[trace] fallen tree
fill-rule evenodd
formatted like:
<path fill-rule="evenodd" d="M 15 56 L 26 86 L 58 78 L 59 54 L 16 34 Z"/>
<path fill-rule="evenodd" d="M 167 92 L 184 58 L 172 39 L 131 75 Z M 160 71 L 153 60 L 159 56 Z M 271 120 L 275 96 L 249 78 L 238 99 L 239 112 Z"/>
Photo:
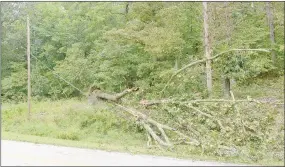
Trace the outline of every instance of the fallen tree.
<path fill-rule="evenodd" d="M 142 100 L 138 103 L 141 105 L 147 107 L 154 105 L 165 104 L 169 103 L 176 104 L 185 104 L 202 103 L 229 103 L 235 102 L 233 103 L 251 102 L 261 104 L 282 104 L 284 103 L 279 103 L 283 101 L 284 100 L 279 100 L 269 101 L 263 100 L 253 99 L 249 97 L 246 99 L 231 100 L 223 99 L 200 99 L 185 101 L 181 101 L 174 99 L 169 99 L 151 100 Z"/>
<path fill-rule="evenodd" d="M 91 86 L 89 89 L 88 95 L 88 99 L 92 101 L 93 102 L 95 102 L 99 100 L 103 100 L 108 101 L 117 102 L 123 97 L 132 92 L 140 90 L 138 89 L 140 88 L 135 88 L 127 89 L 119 93 L 113 94 L 106 93 L 100 89 L 101 88 L 95 86 Z"/>
<path fill-rule="evenodd" d="M 234 143 L 238 142 L 233 134 L 240 133 L 241 137 L 237 140 L 245 141 L 251 138 L 263 138 L 262 128 L 255 127 L 255 121 L 251 121 L 250 116 L 244 115 L 244 108 L 238 108 L 244 106 L 244 104 L 263 105 L 271 105 L 280 104 L 281 100 L 272 100 L 270 101 L 253 99 L 249 97 L 246 99 L 235 99 L 233 94 L 231 91 L 232 98 L 231 100 L 221 99 L 206 99 L 184 100 L 171 99 L 151 100 L 144 100 L 140 101 L 140 105 L 137 107 L 131 107 L 120 103 L 120 99 L 124 97 L 128 94 L 137 91 L 139 88 L 131 88 L 133 89 L 128 89 L 116 94 L 108 94 L 100 90 L 95 90 L 89 94 L 89 98 L 105 102 L 110 104 L 133 118 L 136 123 L 140 125 L 145 131 L 148 137 L 147 146 L 150 146 L 153 140 L 159 147 L 167 148 L 171 148 L 175 145 L 180 144 L 186 144 L 194 146 L 199 146 L 203 149 L 212 147 L 214 141 L 210 142 L 217 139 L 211 139 L 211 133 L 213 133 L 213 129 L 207 129 L 208 123 L 200 122 L 200 119 L 209 121 L 216 125 L 219 129 L 214 129 L 215 133 L 218 133 L 220 137 L 226 135 L 228 137 L 217 143 L 217 149 L 227 147 L 231 149 L 236 148 Z M 175 121 L 176 125 L 170 123 L 164 124 L 152 118 L 147 114 L 144 113 L 145 107 L 156 106 L 157 105 L 163 105 L 155 111 L 163 110 L 163 106 L 171 105 L 172 106 L 177 106 L 183 110 L 181 114 L 176 114 L 176 117 L 182 116 L 182 121 Z M 217 110 L 210 111 L 212 105 L 218 104 L 229 105 L 232 110 L 231 114 L 224 114 Z M 265 109 L 261 112 L 254 110 L 252 114 L 256 113 L 259 116 L 255 118 L 258 122 L 258 117 L 262 118 L 266 111 Z M 194 128 L 188 127 L 189 123 L 195 124 Z M 139 106 L 144 107 L 144 110 L 139 108 Z M 187 126 L 187 129 L 184 129 L 183 126 Z M 184 118 L 186 123 L 182 123 Z M 233 140 L 228 143 L 229 139 Z M 240 130 L 244 132 L 237 132 Z M 224 108 L 223 106 L 219 110 Z"/>
<path fill-rule="evenodd" d="M 104 92 L 98 89 L 90 89 L 90 91 L 88 99 L 92 101 L 93 100 L 92 104 L 93 104 L 97 103 L 94 101 L 102 100 L 110 103 L 122 110 L 128 113 L 135 118 L 136 121 L 146 130 L 148 137 L 148 146 L 150 146 L 150 142 L 153 140 L 161 146 L 167 147 L 171 147 L 175 144 L 180 143 L 184 143 L 188 144 L 197 145 L 197 147 L 200 143 L 197 140 L 190 137 L 180 132 L 176 129 L 166 125 L 160 123 L 150 118 L 146 115 L 134 108 L 128 107 L 126 107 L 118 103 L 118 100 L 130 93 L 138 90 L 138 88 L 133 88 L 131 89 L 127 89 L 123 91 L 120 93 L 114 94 L 112 95 Z M 165 130 L 171 131 L 179 136 L 180 136 L 183 141 L 177 142 L 173 144 L 166 133 Z M 157 134 L 161 134 L 161 136 L 159 135 Z"/>
<path fill-rule="evenodd" d="M 165 129 L 173 132 L 180 136 L 187 144 L 199 145 L 200 144 L 197 140 L 190 137 L 180 132 L 176 129 L 160 123 L 148 117 L 144 114 L 133 108 L 128 108 L 123 106 L 119 104 L 114 103 L 116 106 L 127 112 L 133 116 L 137 118 L 135 119 L 144 127 L 150 137 L 149 140 L 150 143 L 151 137 L 155 142 L 156 142 L 163 146 L 171 146 L 173 145 L 166 134 L 164 130 Z M 158 136 L 154 129 L 156 127 L 162 136 L 162 138 Z M 150 128 L 153 127 L 155 127 L 154 128 Z"/>

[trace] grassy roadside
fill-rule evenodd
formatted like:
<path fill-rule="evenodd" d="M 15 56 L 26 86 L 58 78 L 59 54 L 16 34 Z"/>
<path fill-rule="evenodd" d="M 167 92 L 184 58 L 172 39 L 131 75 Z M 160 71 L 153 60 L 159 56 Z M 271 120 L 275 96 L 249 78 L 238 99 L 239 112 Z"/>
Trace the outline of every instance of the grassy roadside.
<path fill-rule="evenodd" d="M 151 148 L 147 148 L 146 145 L 147 138 L 144 132 L 134 124 L 132 120 L 127 120 L 117 115 L 116 113 L 105 110 L 101 110 L 99 111 L 93 107 L 86 105 L 86 102 L 82 102 L 77 100 L 64 100 L 51 102 L 47 101 L 43 102 L 33 102 L 33 104 L 30 121 L 27 117 L 26 103 L 16 104 L 3 104 L 2 121 L 2 139 L 24 141 L 57 145 L 75 147 L 98 149 L 109 151 L 126 152 L 136 154 L 147 154 L 161 156 L 165 156 L 188 159 L 214 161 L 242 164 L 279 165 L 283 165 L 283 162 L 270 158 L 255 162 L 244 156 L 227 157 L 217 156 L 209 156 L 201 153 L 197 147 L 185 146 L 181 145 L 176 147 L 172 150 L 161 150 L 155 147 Z"/>
<path fill-rule="evenodd" d="M 67 100 L 32 102 L 32 109 L 30 119 L 27 119 L 27 103 L 21 103 L 17 104 L 7 103 L 2 104 L 2 139 L 11 140 L 66 146 L 84 148 L 99 149 L 109 151 L 126 152 L 134 154 L 145 154 L 161 156 L 166 156 L 179 158 L 197 160 L 226 162 L 230 163 L 256 165 L 274 166 L 284 166 L 283 150 L 282 153 L 284 140 L 280 138 L 270 141 L 270 139 L 266 138 L 268 145 L 271 149 L 267 148 L 263 150 L 253 149 L 245 149 L 246 153 L 242 152 L 236 156 L 222 156 L 204 153 L 201 148 L 193 146 L 178 145 L 173 150 L 162 150 L 156 147 L 148 148 L 146 147 L 147 138 L 144 131 L 136 124 L 134 120 L 125 119 L 126 117 L 113 109 L 109 109 L 104 106 L 88 106 L 85 101 L 71 99 Z M 244 98 L 248 95 L 254 98 L 263 97 L 274 97 L 280 99 L 284 97 L 284 92 L 279 91 L 283 86 L 283 76 L 267 82 L 260 80 L 250 86 L 240 87 L 234 87 L 234 91 L 237 98 Z M 280 114 L 276 116 L 276 121 L 270 124 L 269 121 L 265 121 L 265 127 L 270 126 L 272 127 L 270 134 L 282 134 L 277 128 L 284 127 L 284 110 L 280 109 L 280 111 L 274 111 Z M 273 113 L 269 107 L 265 114 Z M 274 118 L 274 115 L 269 115 L 269 120 Z M 220 142 L 218 140 L 213 142 Z"/>
<path fill-rule="evenodd" d="M 252 165 L 256 165 L 258 164 L 254 163 L 244 162 L 239 159 L 235 159 L 231 158 L 230 159 L 213 157 L 203 155 L 203 156 L 194 155 L 190 155 L 185 152 L 175 152 L 167 150 L 163 151 L 158 149 L 151 149 L 141 146 L 124 145 L 110 144 L 106 144 L 90 142 L 82 141 L 76 141 L 59 139 L 29 135 L 20 134 L 9 132 L 2 131 L 2 139 L 7 140 L 30 142 L 44 144 L 49 144 L 61 146 L 74 147 L 80 148 L 97 149 L 108 151 L 125 152 L 133 154 L 145 154 L 159 156 L 163 156 L 179 158 L 186 159 L 206 161 L 217 161 L 227 163 L 245 164 Z M 270 166 L 269 165 L 281 166 L 284 164 L 281 162 L 275 162 L 264 160 L 266 161 L 259 162 L 258 165 Z"/>

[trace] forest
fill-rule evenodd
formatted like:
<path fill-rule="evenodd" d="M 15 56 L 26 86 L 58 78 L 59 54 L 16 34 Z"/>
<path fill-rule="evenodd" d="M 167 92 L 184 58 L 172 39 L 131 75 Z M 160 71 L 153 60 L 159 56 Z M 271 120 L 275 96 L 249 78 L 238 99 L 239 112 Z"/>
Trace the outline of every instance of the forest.
<path fill-rule="evenodd" d="M 17 134 L 87 143 L 100 143 L 96 148 L 157 154 L 190 158 L 194 157 L 260 164 L 284 164 L 284 2 L 278 2 L 1 2 L 1 22 L 2 26 L 1 51 L 1 88 L 2 110 L 2 129 L 5 138 L 15 138 Z M 29 18 L 31 78 L 31 113 L 28 114 L 27 31 L 27 20 Z M 91 86 L 101 91 L 100 95 L 90 92 Z M 117 93 L 118 97 L 112 97 Z"/>

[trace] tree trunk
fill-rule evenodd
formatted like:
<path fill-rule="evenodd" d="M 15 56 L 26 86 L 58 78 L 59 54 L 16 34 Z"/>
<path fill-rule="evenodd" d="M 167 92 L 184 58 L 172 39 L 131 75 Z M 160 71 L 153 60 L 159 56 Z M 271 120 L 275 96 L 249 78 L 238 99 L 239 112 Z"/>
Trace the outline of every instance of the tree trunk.
<path fill-rule="evenodd" d="M 175 60 L 174 70 L 178 70 L 178 61 L 176 57 Z"/>
<path fill-rule="evenodd" d="M 224 96 L 225 98 L 229 98 L 230 97 L 231 85 L 230 79 L 228 77 L 224 77 L 223 80 L 224 89 L 223 87 L 224 91 Z"/>
<path fill-rule="evenodd" d="M 203 6 L 204 22 L 204 39 L 205 51 L 205 55 L 206 59 L 209 59 L 211 56 L 210 46 L 209 37 L 208 28 L 209 30 L 208 21 L 208 17 L 207 2 L 203 2 Z M 206 70 L 207 80 L 206 78 L 207 84 L 207 88 L 209 95 L 210 96 L 211 96 L 212 88 L 212 77 L 211 64 L 211 60 L 207 60 L 206 63 Z"/>
<path fill-rule="evenodd" d="M 89 90 L 88 96 L 88 100 L 90 104 L 91 102 L 92 104 L 96 103 L 96 101 L 100 99 L 101 100 L 105 100 L 117 102 L 120 99 L 126 95 L 130 93 L 138 90 L 138 88 L 135 88 L 127 89 L 119 93 L 113 94 L 106 93 L 102 91 L 99 89 L 97 89 L 93 90 L 92 85 Z"/>
<path fill-rule="evenodd" d="M 274 26 L 273 17 L 272 11 L 270 7 L 270 2 L 266 2 L 266 10 L 269 27 L 270 35 L 271 44 L 271 48 L 273 48 L 275 44 L 274 30 Z M 276 62 L 276 56 L 274 51 L 273 49 L 271 53 L 272 55 L 272 60 L 275 65 Z"/>
<path fill-rule="evenodd" d="M 28 71 L 27 69 L 28 76 L 27 80 L 28 84 L 28 89 L 27 93 L 28 97 L 27 101 L 28 103 L 28 118 L 30 118 L 31 108 L 31 73 L 30 69 L 31 71 L 30 64 L 30 26 L 29 15 L 27 18 L 27 65 Z"/>
<path fill-rule="evenodd" d="M 227 10 L 228 8 L 228 2 L 224 2 L 225 8 L 225 17 L 227 30 L 226 28 L 226 36 L 227 40 L 226 41 L 228 42 L 226 42 L 229 47 L 230 47 L 231 30 L 230 26 L 231 28 L 230 20 L 229 11 Z M 231 84 L 230 80 L 231 79 L 225 76 L 223 77 L 222 78 L 223 82 L 223 86 L 224 98 L 226 98 L 226 99 L 230 97 Z"/>
<path fill-rule="evenodd" d="M 125 9 L 125 13 L 128 14 L 129 10 L 129 2 L 127 2 L 126 5 Z"/>
<path fill-rule="evenodd" d="M 174 69 L 177 70 L 180 68 L 180 59 L 181 58 L 177 57 L 176 56 L 175 61 Z"/>

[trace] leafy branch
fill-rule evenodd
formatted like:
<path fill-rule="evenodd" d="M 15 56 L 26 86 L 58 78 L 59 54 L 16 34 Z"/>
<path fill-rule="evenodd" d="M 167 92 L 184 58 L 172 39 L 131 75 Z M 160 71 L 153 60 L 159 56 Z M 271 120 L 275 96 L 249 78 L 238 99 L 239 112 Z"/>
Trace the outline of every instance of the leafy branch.
<path fill-rule="evenodd" d="M 269 52 L 267 53 L 271 52 L 267 49 L 230 49 L 230 50 L 222 52 L 208 59 L 207 58 L 200 60 L 196 61 L 185 66 L 180 69 L 173 74 L 170 78 L 165 86 L 161 92 L 162 94 L 167 87 L 173 78 L 180 73 L 186 69 L 195 65 L 206 62 L 208 60 L 212 60 L 216 59 L 221 56 L 225 54 L 226 53 L 234 51 L 254 51 Z"/>

